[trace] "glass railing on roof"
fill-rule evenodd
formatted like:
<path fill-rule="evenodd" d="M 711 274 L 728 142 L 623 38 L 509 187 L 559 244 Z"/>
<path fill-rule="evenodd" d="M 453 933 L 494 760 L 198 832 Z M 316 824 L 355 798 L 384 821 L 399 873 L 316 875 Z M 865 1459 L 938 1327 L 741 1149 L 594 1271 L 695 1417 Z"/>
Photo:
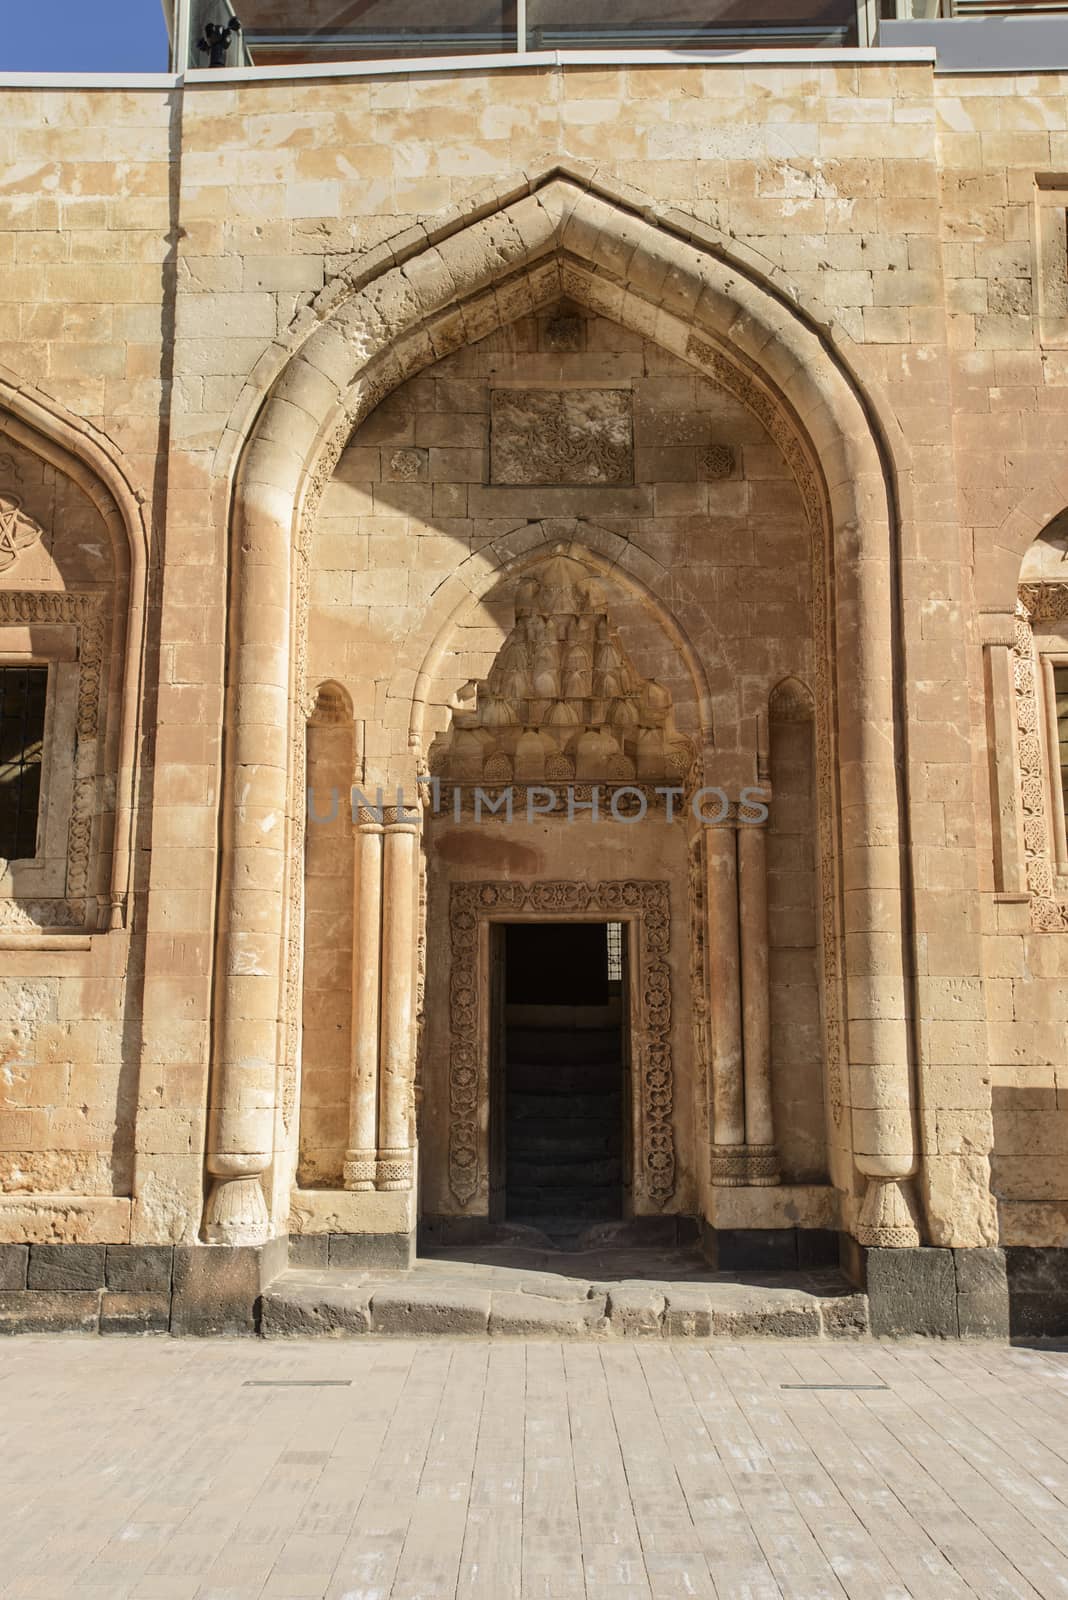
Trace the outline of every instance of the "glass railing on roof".
<path fill-rule="evenodd" d="M 191 0 L 189 66 L 293 65 L 548 50 L 707 49 L 770 45 L 841 45 L 857 43 L 857 0 L 587 0 L 579 7 L 571 0 L 300 0 L 240 0 L 237 16 L 227 0 Z"/>

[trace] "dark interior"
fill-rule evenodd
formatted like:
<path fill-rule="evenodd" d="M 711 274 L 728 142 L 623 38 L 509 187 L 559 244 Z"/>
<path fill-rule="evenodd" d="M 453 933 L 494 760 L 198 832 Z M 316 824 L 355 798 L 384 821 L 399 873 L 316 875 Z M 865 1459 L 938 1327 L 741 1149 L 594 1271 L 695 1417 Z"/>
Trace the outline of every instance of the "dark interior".
<path fill-rule="evenodd" d="M 578 1233 L 595 1221 L 621 1218 L 623 1209 L 624 1035 L 624 987 L 621 925 L 613 925 L 617 956 L 609 966 L 609 925 L 602 923 L 525 924 L 506 927 L 503 1042 L 505 1081 L 505 1215 L 510 1220 L 528 1223 L 556 1237 Z"/>

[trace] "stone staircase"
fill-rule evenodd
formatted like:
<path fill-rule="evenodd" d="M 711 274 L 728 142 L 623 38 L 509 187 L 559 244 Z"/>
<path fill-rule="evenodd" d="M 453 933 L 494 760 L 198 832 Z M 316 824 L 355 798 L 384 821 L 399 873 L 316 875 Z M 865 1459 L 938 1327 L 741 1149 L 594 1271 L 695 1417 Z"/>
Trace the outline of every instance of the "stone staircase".
<path fill-rule="evenodd" d="M 834 1271 L 774 1274 L 712 1273 L 697 1252 L 689 1249 L 599 1248 L 563 1252 L 535 1234 L 529 1242 L 437 1250 L 407 1271 L 361 1273 L 340 1268 L 292 1267 L 266 1289 L 260 1307 L 260 1330 L 265 1338 L 374 1336 L 593 1339 L 729 1339 L 794 1336 L 815 1339 L 855 1337 L 868 1333 L 868 1300 Z"/>
<path fill-rule="evenodd" d="M 572 1239 L 593 1221 L 619 1218 L 622 1213 L 622 1068 L 619 1027 L 532 1026 L 509 1026 L 506 1041 L 506 1176 L 508 1221 L 528 1224 L 557 1239 Z"/>

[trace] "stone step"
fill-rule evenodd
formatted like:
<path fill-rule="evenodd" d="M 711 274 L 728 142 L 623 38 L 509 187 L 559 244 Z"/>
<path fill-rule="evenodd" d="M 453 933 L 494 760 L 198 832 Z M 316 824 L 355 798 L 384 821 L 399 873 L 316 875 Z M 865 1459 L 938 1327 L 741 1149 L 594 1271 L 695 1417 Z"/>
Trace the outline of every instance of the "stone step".
<path fill-rule="evenodd" d="M 775 1281 L 720 1274 L 679 1282 L 640 1278 L 590 1280 L 553 1273 L 430 1260 L 394 1275 L 363 1275 L 341 1270 L 288 1269 L 269 1286 L 261 1300 L 260 1332 L 267 1338 L 376 1335 L 421 1337 L 471 1335 L 493 1338 L 609 1339 L 730 1339 L 795 1336 L 813 1339 L 855 1337 L 868 1332 L 867 1299 L 834 1273 L 783 1275 Z"/>
<path fill-rule="evenodd" d="M 574 1094 L 556 1095 L 546 1092 L 508 1094 L 506 1114 L 509 1121 L 543 1121 L 555 1123 L 577 1121 L 595 1121 L 603 1127 L 618 1125 L 621 1117 L 621 1094 Z"/>
<path fill-rule="evenodd" d="M 572 1215 L 559 1215 L 553 1212 L 544 1210 L 535 1215 L 528 1215 L 516 1212 L 514 1208 L 510 1211 L 506 1225 L 534 1230 L 543 1237 L 550 1248 L 563 1250 L 570 1252 L 581 1249 L 583 1240 L 588 1237 L 592 1230 L 614 1228 L 619 1225 L 619 1204 L 611 1218 L 597 1219 L 577 1218 Z"/>
<path fill-rule="evenodd" d="M 507 1130 L 506 1147 L 509 1164 L 516 1158 L 522 1159 L 554 1161 L 595 1161 L 619 1155 L 621 1147 L 621 1135 L 616 1129 L 606 1130 L 600 1122 L 579 1123 L 570 1121 L 547 1124 L 535 1122 L 521 1123 Z"/>
<path fill-rule="evenodd" d="M 505 1055 L 509 1065 L 523 1063 L 552 1063 L 559 1066 L 567 1064 L 613 1064 L 620 1067 L 620 1029 L 538 1029 L 513 1027 L 506 1030 Z"/>
<path fill-rule="evenodd" d="M 622 1065 L 619 1061 L 566 1063 L 543 1059 L 531 1061 L 509 1061 L 507 1068 L 507 1093 L 547 1093 L 556 1095 L 589 1094 L 620 1094 L 622 1078 Z"/>
<path fill-rule="evenodd" d="M 572 1217 L 579 1228 L 588 1220 L 611 1220 L 619 1217 L 622 1211 L 620 1185 L 596 1189 L 584 1184 L 565 1185 L 551 1182 L 543 1185 L 523 1185 L 508 1181 L 507 1192 L 509 1215 L 535 1218 L 540 1214 L 566 1215 Z"/>
<path fill-rule="evenodd" d="M 562 1187 L 572 1186 L 588 1193 L 610 1187 L 618 1193 L 622 1180 L 622 1162 L 617 1158 L 575 1160 L 543 1158 L 536 1160 L 515 1157 L 509 1152 L 506 1168 L 506 1186 L 509 1194 L 528 1189 L 548 1190 L 559 1192 Z"/>

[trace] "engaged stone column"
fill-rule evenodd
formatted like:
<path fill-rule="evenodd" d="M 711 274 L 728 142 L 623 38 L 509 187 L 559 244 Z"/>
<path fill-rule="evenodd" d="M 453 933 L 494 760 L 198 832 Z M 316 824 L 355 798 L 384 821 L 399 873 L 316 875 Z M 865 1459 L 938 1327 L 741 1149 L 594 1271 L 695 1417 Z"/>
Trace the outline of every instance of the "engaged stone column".
<path fill-rule="evenodd" d="M 737 831 L 740 913 L 742 1021 L 746 1160 L 746 1183 L 758 1186 L 774 1186 L 781 1180 L 774 1140 L 771 1087 L 768 909 L 767 898 L 766 831 L 762 824 L 741 822 Z"/>
<path fill-rule="evenodd" d="M 381 941 L 383 850 L 383 826 L 373 821 L 360 821 L 355 830 L 353 914 L 352 991 L 352 1072 L 350 1086 L 348 1146 L 343 1167 L 343 1185 L 346 1190 L 365 1191 L 375 1188 L 380 984 L 382 980 Z"/>
<path fill-rule="evenodd" d="M 419 827 L 415 820 L 398 820 L 387 825 L 385 833 L 383 892 L 381 1016 L 380 1033 L 381 1095 L 376 1186 L 379 1190 L 407 1190 L 412 1184 L 411 1114 L 414 1072 L 414 996 L 416 904 L 416 857 Z"/>
<path fill-rule="evenodd" d="M 202 1231 L 208 1243 L 238 1246 L 262 1244 L 271 1228 L 262 1179 L 273 1159 L 276 1085 L 284 1038 L 284 939 L 286 927 L 289 743 L 290 528 L 294 496 L 276 445 L 267 439 L 251 446 L 245 465 L 241 507 L 234 542 L 236 569 L 232 645 L 235 679 L 226 703 L 225 826 L 219 901 L 214 1046 L 210 1087 L 207 1170 L 211 1179 Z M 302 443 L 295 426 L 289 448 L 298 452 Z"/>
<path fill-rule="evenodd" d="M 745 1184 L 745 1108 L 744 1104 L 736 836 L 734 827 L 709 827 L 706 837 L 709 995 L 712 1036 L 712 1121 L 711 1182 L 719 1186 L 739 1186 Z"/>
<path fill-rule="evenodd" d="M 910 983 L 900 915 L 906 887 L 902 869 L 901 826 L 893 677 L 894 669 L 891 585 L 885 559 L 844 562 L 839 573 L 838 638 L 850 641 L 837 660 L 841 723 L 838 742 L 846 1016 L 854 1162 L 868 1182 L 853 1233 L 860 1244 L 878 1247 L 916 1246 L 920 1239 L 907 1182 L 918 1168 L 910 1052 Z"/>

